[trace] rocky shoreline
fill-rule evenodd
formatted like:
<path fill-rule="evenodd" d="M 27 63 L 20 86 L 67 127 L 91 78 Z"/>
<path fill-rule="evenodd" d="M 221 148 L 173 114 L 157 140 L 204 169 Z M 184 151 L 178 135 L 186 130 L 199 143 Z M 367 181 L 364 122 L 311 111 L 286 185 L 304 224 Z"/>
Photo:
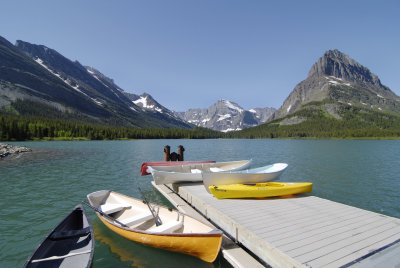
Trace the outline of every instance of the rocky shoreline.
<path fill-rule="evenodd" d="M 8 156 L 21 153 L 27 152 L 31 152 L 33 150 L 27 147 L 15 146 L 7 144 L 0 143 L 0 159 L 5 157 Z"/>

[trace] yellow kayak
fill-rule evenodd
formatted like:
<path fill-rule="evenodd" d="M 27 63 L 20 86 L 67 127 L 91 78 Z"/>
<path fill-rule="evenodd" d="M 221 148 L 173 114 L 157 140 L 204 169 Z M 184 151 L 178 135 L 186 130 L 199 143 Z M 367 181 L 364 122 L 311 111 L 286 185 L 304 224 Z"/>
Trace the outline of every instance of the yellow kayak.
<path fill-rule="evenodd" d="M 292 182 L 288 183 L 274 182 L 268 182 L 264 183 L 242 184 L 219 185 L 218 187 L 214 185 L 209 187 L 210 192 L 216 197 L 220 199 L 229 198 L 260 198 L 282 196 L 303 193 L 308 193 L 312 191 L 312 183 L 308 182 L 297 182 L 299 183 Z"/>

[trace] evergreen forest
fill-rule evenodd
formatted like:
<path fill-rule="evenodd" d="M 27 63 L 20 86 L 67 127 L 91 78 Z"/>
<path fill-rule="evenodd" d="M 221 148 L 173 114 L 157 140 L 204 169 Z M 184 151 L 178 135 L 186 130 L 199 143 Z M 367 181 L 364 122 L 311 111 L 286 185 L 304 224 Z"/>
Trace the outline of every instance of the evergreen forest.
<path fill-rule="evenodd" d="M 91 140 L 106 140 L 129 139 L 194 139 L 217 138 L 222 137 L 221 133 L 211 130 L 202 128 L 186 129 L 157 129 L 114 127 L 80 123 L 63 120 L 52 119 L 40 117 L 0 115 L 0 141 L 7 141 L 42 140 L 55 140 L 59 139 L 64 140 L 82 139 Z"/>
<path fill-rule="evenodd" d="M 373 139 L 400 139 L 400 116 L 396 114 L 370 110 L 348 105 L 340 105 L 336 107 L 339 118 L 334 117 L 323 108 L 326 102 L 315 102 L 306 105 L 299 111 L 285 118 L 277 120 L 255 127 L 233 132 L 224 133 L 204 128 L 197 127 L 192 129 L 144 128 L 132 127 L 120 127 L 99 125 L 92 123 L 82 123 L 82 121 L 51 118 L 37 116 L 0 114 L 0 141 L 48 140 L 71 140 L 75 139 L 96 140 L 141 139 L 197 139 L 224 138 L 265 139 L 282 138 L 331 139 L 356 139 L 360 138 Z M 298 123 L 292 124 L 283 124 L 284 120 L 290 118 L 302 119 Z"/>

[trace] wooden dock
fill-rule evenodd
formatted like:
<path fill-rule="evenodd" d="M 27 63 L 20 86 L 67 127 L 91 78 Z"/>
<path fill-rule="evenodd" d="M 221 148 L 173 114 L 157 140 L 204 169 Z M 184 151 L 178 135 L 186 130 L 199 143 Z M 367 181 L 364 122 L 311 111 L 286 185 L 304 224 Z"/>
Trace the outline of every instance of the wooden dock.
<path fill-rule="evenodd" d="M 156 188 L 171 201 L 173 196 L 176 207 L 177 197 L 189 204 L 205 218 L 211 221 L 221 229 L 233 240 L 256 256 L 262 264 L 274 267 L 345 267 L 353 265 L 359 267 L 374 267 L 384 263 L 384 267 L 400 267 L 400 219 L 387 216 L 342 204 L 313 196 L 299 196 L 287 198 L 276 198 L 251 200 L 217 199 L 205 191 L 204 186 L 197 184 L 173 184 Z M 236 263 L 229 260 L 237 258 L 236 252 L 229 256 L 229 250 L 223 254 L 233 266 L 238 267 L 255 267 L 261 265 L 254 260 L 254 265 L 245 262 L 253 258 L 242 251 Z"/>

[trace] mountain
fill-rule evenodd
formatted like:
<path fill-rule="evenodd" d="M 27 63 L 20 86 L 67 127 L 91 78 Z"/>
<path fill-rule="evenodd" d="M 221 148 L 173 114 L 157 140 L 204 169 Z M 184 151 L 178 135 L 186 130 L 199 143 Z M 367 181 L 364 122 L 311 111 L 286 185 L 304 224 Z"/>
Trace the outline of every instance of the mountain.
<path fill-rule="evenodd" d="M 267 120 L 275 110 L 274 108 L 257 108 L 246 111 L 236 103 L 226 100 L 221 100 L 207 109 L 190 109 L 185 112 L 178 113 L 176 114 L 186 121 L 197 126 L 208 128 L 224 132 L 241 130 L 249 127 L 256 126 L 267 121 Z"/>
<path fill-rule="evenodd" d="M 313 65 L 306 79 L 297 85 L 284 102 L 280 109 L 275 112 L 268 122 L 259 126 L 233 133 L 229 133 L 229 137 L 244 138 L 283 138 L 292 137 L 301 138 L 305 137 L 316 138 L 350 138 L 379 137 L 398 138 L 400 134 L 400 98 L 387 87 L 382 84 L 377 75 L 371 73 L 368 69 L 338 50 L 329 50 Z"/>
<path fill-rule="evenodd" d="M 80 111 L 88 116 L 106 116 L 109 114 L 92 102 L 88 103 L 86 98 L 80 94 L 70 86 L 63 83 L 54 75 L 27 56 L 6 40 L 0 36 L 0 73 L 1 103 L 2 107 L 9 106 L 19 99 L 23 100 L 27 100 L 48 106 L 58 111 L 65 112 L 71 112 L 75 110 Z M 12 109 L 10 106 L 8 109 Z"/>
<path fill-rule="evenodd" d="M 130 100 L 122 89 L 115 84 L 113 80 L 107 77 L 94 68 L 81 65 L 78 61 L 71 61 L 56 51 L 45 46 L 32 44 L 18 40 L 15 46 L 0 36 L 0 109 L 14 114 L 33 115 L 94 123 L 102 125 L 133 127 L 174 128 L 191 128 L 192 126 L 178 119 L 144 111 Z"/>
<path fill-rule="evenodd" d="M 112 87 L 117 88 L 129 101 L 130 105 L 134 104 L 133 105 L 146 114 L 165 122 L 169 122 L 176 127 L 183 128 L 192 128 L 192 126 L 177 116 L 171 111 L 160 104 L 150 95 L 146 93 L 139 95 L 127 92 L 123 90 L 114 83 L 114 80 L 109 78 L 101 73 L 97 70 L 92 67 L 86 66 L 87 70 L 94 76 L 104 84 L 108 84 Z"/>
<path fill-rule="evenodd" d="M 267 122 L 268 120 L 276 110 L 276 109 L 271 107 L 268 107 L 264 108 L 254 108 L 249 110 L 249 112 L 253 113 L 257 119 L 258 120 L 258 124 L 261 124 Z"/>
<path fill-rule="evenodd" d="M 294 113 L 302 108 L 306 104 L 315 101 L 332 100 L 339 103 L 367 108 L 377 111 L 382 111 L 400 113 L 400 98 L 387 87 L 382 84 L 377 75 L 371 73 L 369 69 L 363 66 L 338 50 L 329 50 L 314 64 L 309 72 L 308 77 L 297 85 L 284 102 L 282 106 L 273 115 L 270 120 L 278 119 Z M 335 116 L 334 108 L 331 104 L 325 111 Z"/>
<path fill-rule="evenodd" d="M 352 138 L 373 138 L 377 137 L 382 138 L 398 139 L 400 136 L 400 115 L 396 113 L 390 113 L 372 109 L 368 107 L 364 107 L 346 104 L 331 100 L 325 100 L 321 101 L 314 101 L 303 105 L 301 109 L 280 119 L 275 120 L 255 127 L 245 129 L 241 131 L 228 133 L 226 137 L 235 138 Z"/>
<path fill-rule="evenodd" d="M 144 93 L 140 95 L 132 94 L 133 93 L 124 92 L 124 93 L 130 100 L 133 103 L 139 107 L 145 112 L 153 114 L 153 116 L 157 117 L 162 118 L 165 120 L 173 120 L 177 122 L 182 122 L 186 127 L 188 123 L 186 122 L 172 111 L 168 109 L 156 101 L 150 94 Z"/>

